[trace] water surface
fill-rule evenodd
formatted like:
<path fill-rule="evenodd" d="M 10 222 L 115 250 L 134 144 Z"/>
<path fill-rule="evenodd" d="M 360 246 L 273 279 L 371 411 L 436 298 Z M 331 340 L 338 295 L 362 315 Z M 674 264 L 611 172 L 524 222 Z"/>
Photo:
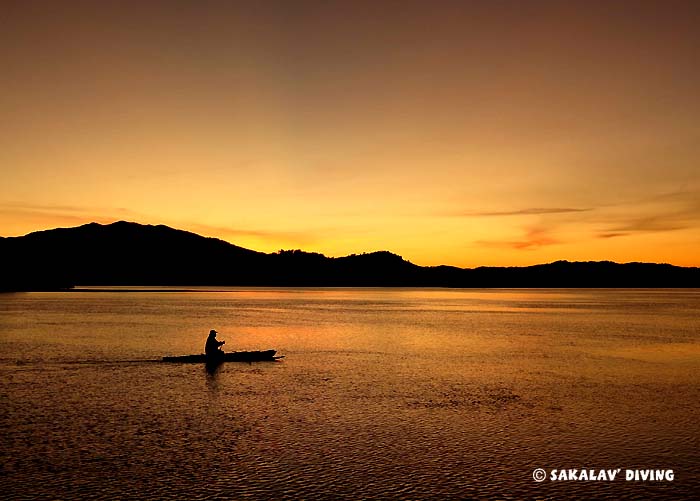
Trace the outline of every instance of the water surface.
<path fill-rule="evenodd" d="M 9 498 L 143 498 L 156 497 L 258 499 L 425 499 L 554 497 L 687 498 L 700 489 L 699 443 L 700 290 L 486 290 L 400 289 L 234 289 L 216 290 L 199 289 L 177 292 L 146 289 L 112 292 L 101 290 L 0 295 L 0 348 L 2 456 L 1 493 Z M 287 358 L 278 363 L 224 364 L 212 375 L 203 366 L 157 363 L 161 356 L 201 353 L 209 328 L 217 328 L 228 349 L 276 349 Z M 674 469 L 673 482 L 533 482 L 534 468 Z"/>

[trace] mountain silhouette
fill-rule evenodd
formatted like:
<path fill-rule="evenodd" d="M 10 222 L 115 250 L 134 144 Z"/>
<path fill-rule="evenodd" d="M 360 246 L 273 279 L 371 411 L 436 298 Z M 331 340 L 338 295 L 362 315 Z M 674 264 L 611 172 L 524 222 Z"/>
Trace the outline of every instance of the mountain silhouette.
<path fill-rule="evenodd" d="M 468 269 L 447 266 L 421 267 L 407 261 L 400 256 L 386 251 L 332 258 L 316 253 L 292 250 L 269 254 L 253 251 L 223 241 L 160 225 L 156 226 L 122 221 L 107 225 L 92 223 L 73 228 L 61 228 L 36 232 L 20 237 L 0 237 L 0 255 L 4 268 L 0 283 L 0 290 L 13 291 L 65 289 L 78 285 L 237 285 L 260 286 L 403 286 L 466 287 L 700 287 L 700 269 L 678 267 L 667 264 L 559 261 L 554 263 L 525 267 L 484 267 Z"/>

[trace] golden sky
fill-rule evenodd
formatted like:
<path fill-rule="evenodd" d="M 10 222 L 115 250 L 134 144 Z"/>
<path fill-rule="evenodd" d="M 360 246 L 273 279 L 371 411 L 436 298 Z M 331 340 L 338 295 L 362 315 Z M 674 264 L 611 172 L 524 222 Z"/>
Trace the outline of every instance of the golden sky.
<path fill-rule="evenodd" d="M 526 265 L 563 259 L 666 262 L 700 267 L 700 3 L 696 1 L 346 1 L 277 1 L 231 2 L 174 0 L 142 2 L 3 1 L 0 27 L 0 235 L 12 236 L 52 227 L 121 220 L 174 226 L 265 252 L 296 247 L 333 256 L 388 249 L 420 265 Z"/>

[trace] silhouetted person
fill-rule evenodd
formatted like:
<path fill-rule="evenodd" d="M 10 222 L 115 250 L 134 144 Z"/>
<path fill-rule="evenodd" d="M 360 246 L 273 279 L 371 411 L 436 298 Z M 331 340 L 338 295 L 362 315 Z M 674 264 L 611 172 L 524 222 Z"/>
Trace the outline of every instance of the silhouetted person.
<path fill-rule="evenodd" d="M 209 357 L 215 357 L 223 354 L 223 352 L 220 347 L 225 344 L 225 341 L 219 341 L 216 339 L 217 331 L 212 329 L 210 332 L 205 345 L 205 354 Z"/>

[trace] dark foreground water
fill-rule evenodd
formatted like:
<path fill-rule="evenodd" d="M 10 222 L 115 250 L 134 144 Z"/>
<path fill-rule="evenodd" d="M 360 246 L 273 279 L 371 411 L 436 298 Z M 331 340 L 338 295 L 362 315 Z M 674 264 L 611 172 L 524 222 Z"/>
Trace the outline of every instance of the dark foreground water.
<path fill-rule="evenodd" d="M 381 289 L 234 289 L 216 292 L 79 292 L 0 295 L 0 497 L 9 499 L 172 498 L 201 499 L 376 499 L 543 498 L 692 498 L 700 489 L 699 421 L 700 395 L 700 290 L 509 290 L 477 291 Z M 201 353 L 208 329 L 216 327 L 229 350 L 276 348 L 287 357 L 279 363 L 225 364 L 211 375 L 203 366 L 159 363 L 161 355 Z M 552 469 L 584 469 L 622 469 L 613 481 L 551 480 Z M 625 480 L 625 470 L 667 470 L 662 481 Z M 535 468 L 545 469 L 546 478 L 541 484 L 532 479 Z"/>

